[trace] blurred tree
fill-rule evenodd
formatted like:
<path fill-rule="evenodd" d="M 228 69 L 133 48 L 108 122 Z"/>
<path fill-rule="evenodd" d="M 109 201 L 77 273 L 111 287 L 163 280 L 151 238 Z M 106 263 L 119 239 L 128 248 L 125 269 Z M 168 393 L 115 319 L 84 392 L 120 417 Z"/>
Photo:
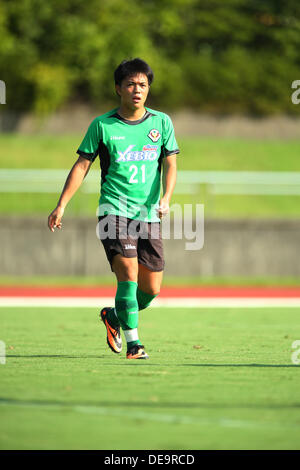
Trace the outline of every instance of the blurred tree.
<path fill-rule="evenodd" d="M 293 0 L 282 2 L 274 0 L 184 0 L 91 0 L 87 3 L 77 0 L 0 0 L 0 78 L 7 83 L 7 107 L 16 110 L 31 110 L 43 116 L 54 111 L 69 100 L 82 99 L 103 108 L 112 104 L 114 95 L 113 70 L 125 58 L 141 57 L 153 67 L 155 74 L 149 105 L 167 108 L 189 107 L 217 113 L 235 112 L 260 114 L 277 113 L 300 113 L 300 108 L 291 103 L 291 83 L 300 77 L 300 5 Z"/>

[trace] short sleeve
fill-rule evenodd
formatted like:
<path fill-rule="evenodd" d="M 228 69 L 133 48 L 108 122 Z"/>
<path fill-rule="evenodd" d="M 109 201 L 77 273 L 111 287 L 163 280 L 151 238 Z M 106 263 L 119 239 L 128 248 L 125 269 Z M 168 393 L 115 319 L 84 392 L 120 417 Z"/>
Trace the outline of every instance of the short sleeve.
<path fill-rule="evenodd" d="M 164 156 L 167 156 L 173 154 L 178 154 L 179 150 L 175 135 L 173 124 L 169 116 L 165 115 L 163 123 L 163 146 Z"/>
<path fill-rule="evenodd" d="M 96 158 L 99 152 L 99 145 L 102 138 L 102 131 L 101 124 L 97 118 L 92 121 L 77 151 L 77 154 L 93 162 Z"/>

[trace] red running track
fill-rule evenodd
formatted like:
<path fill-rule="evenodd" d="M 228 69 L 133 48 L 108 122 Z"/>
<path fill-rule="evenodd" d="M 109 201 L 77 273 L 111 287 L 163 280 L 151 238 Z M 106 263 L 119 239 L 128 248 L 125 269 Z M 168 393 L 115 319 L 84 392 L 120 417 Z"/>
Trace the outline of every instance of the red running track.
<path fill-rule="evenodd" d="M 180 298 L 184 297 L 191 298 L 284 298 L 300 298 L 300 287 L 218 287 L 210 286 L 208 287 L 163 287 L 159 297 L 164 298 Z M 115 297 L 116 287 L 107 286 L 103 287 L 41 287 L 19 286 L 2 286 L 0 289 L 0 297 L 86 297 L 90 298 L 97 297 Z"/>

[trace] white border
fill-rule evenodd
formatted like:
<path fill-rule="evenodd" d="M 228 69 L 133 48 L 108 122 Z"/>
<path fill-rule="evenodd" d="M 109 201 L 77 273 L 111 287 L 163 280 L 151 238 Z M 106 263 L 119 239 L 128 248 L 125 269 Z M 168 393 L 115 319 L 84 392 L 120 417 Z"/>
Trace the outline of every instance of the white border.
<path fill-rule="evenodd" d="M 238 308 L 285 307 L 293 307 L 300 308 L 300 298 L 210 298 L 207 297 L 195 298 L 184 297 L 180 298 L 165 298 L 155 299 L 151 305 L 153 307 L 194 308 L 192 307 L 203 308 Z M 6 297 L 0 297 L 0 307 L 68 307 L 77 308 L 75 307 L 99 308 L 105 306 L 113 306 L 115 299 L 112 297 L 25 297 Z"/>

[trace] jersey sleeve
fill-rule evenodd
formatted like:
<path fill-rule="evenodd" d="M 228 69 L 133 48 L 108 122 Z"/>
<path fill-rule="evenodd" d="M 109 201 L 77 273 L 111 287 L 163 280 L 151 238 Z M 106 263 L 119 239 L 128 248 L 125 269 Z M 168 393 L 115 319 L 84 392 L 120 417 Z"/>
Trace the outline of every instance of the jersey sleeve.
<path fill-rule="evenodd" d="M 102 138 L 102 130 L 101 125 L 98 119 L 94 119 L 90 125 L 77 151 L 77 154 L 93 162 L 96 158 L 99 152 L 99 145 Z"/>
<path fill-rule="evenodd" d="M 165 115 L 163 122 L 163 152 L 164 156 L 168 156 L 172 154 L 178 154 L 179 150 L 175 135 L 173 124 L 169 116 Z"/>

